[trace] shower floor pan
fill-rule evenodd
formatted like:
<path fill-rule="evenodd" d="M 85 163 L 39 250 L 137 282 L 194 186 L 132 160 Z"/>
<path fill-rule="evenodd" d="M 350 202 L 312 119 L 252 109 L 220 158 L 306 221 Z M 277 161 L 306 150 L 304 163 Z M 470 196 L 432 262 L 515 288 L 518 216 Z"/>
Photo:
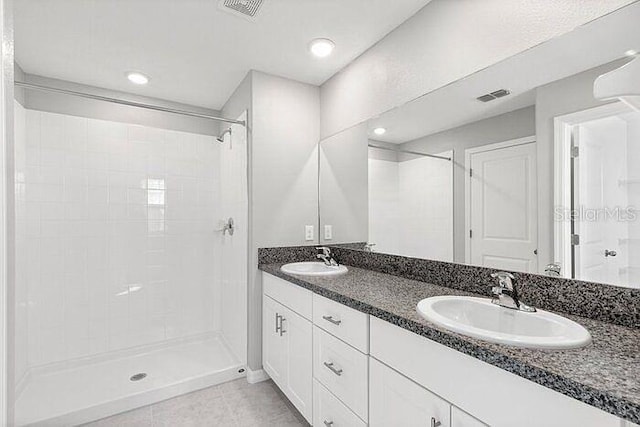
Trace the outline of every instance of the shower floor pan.
<path fill-rule="evenodd" d="M 137 352 L 128 351 L 126 355 L 120 354 L 110 358 L 102 356 L 94 361 L 74 362 L 75 367 L 53 368 L 38 368 L 31 372 L 16 402 L 16 422 L 18 426 L 33 425 L 52 426 L 81 424 L 129 410 L 244 376 L 244 367 L 219 337 L 211 335 L 200 339 L 185 341 L 161 347 L 146 348 Z"/>

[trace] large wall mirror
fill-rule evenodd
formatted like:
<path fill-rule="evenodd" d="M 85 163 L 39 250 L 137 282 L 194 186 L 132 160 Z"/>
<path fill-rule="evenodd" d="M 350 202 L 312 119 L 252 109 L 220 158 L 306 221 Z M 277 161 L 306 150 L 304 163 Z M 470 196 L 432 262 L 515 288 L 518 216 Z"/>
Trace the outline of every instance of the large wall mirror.
<path fill-rule="evenodd" d="M 367 121 L 320 141 L 320 240 L 323 245 L 357 243 L 364 250 L 511 270 L 553 275 L 631 287 L 640 287 L 640 80 L 640 32 L 640 4 L 636 3 L 496 64 Z"/>

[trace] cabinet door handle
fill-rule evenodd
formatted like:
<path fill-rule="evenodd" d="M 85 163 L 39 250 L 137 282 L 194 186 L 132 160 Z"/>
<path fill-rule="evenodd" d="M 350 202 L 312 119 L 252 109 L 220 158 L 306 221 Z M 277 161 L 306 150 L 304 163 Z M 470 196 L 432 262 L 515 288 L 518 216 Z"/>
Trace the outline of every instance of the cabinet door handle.
<path fill-rule="evenodd" d="M 281 317 L 277 312 L 275 315 L 275 331 L 276 333 L 280 332 L 280 331 L 282 327 L 280 321 Z"/>
<path fill-rule="evenodd" d="M 432 417 L 430 426 L 433 427 L 437 427 L 441 426 L 442 423 L 439 421 L 437 421 L 435 417 Z"/>
<path fill-rule="evenodd" d="M 280 336 L 282 336 L 286 331 L 283 327 L 283 322 L 286 321 L 286 317 L 285 319 L 281 314 L 280 319 Z"/>
<path fill-rule="evenodd" d="M 341 376 L 343 372 L 343 370 L 342 369 L 338 369 L 334 367 L 334 363 L 324 362 L 324 365 L 329 369 L 335 374 L 338 376 Z"/>
<path fill-rule="evenodd" d="M 335 325 L 339 325 L 343 322 L 341 320 L 337 320 L 332 317 L 334 316 L 322 316 L 323 319 Z"/>
<path fill-rule="evenodd" d="M 335 422 L 331 421 L 324 420 L 324 425 L 327 427 L 332 427 L 334 423 Z"/>

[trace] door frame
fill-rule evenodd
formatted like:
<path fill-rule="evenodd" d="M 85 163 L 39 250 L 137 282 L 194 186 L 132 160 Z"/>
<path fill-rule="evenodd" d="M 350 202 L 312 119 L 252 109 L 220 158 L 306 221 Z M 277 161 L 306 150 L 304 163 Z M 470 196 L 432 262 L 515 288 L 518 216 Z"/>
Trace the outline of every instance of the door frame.
<path fill-rule="evenodd" d="M 567 221 L 557 216 L 570 211 L 573 206 L 573 190 L 572 186 L 573 180 L 571 148 L 574 144 L 573 126 L 582 122 L 603 118 L 630 111 L 629 107 L 622 102 L 618 101 L 595 107 L 554 117 L 554 138 L 553 145 L 554 171 L 553 175 L 554 201 L 552 217 L 553 221 L 553 251 L 552 262 L 558 263 L 561 267 L 561 275 L 572 279 L 573 263 L 573 249 L 571 241 L 572 227 L 572 221 Z"/>
<path fill-rule="evenodd" d="M 468 231 L 471 227 L 471 177 L 470 173 L 471 167 L 471 159 L 472 155 L 484 152 L 493 151 L 510 147 L 532 143 L 536 143 L 536 136 L 534 135 L 500 142 L 489 144 L 467 149 L 465 151 L 465 161 L 464 165 L 465 181 L 465 227 L 464 231 L 465 235 L 465 263 L 470 265 L 471 251 L 471 239 Z M 537 178 L 537 170 L 536 172 L 536 180 Z M 537 219 L 536 221 L 536 229 L 537 227 Z"/>

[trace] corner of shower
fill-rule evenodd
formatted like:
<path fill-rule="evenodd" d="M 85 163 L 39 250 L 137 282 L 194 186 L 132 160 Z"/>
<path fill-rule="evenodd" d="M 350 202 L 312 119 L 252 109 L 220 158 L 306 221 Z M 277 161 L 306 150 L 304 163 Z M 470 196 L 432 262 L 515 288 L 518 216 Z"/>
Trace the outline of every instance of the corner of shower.
<path fill-rule="evenodd" d="M 246 375 L 247 334 L 246 311 L 248 246 L 247 139 L 242 117 L 231 121 L 230 130 L 219 144 L 216 134 L 196 125 L 191 131 L 75 116 L 55 111 L 40 111 L 16 102 L 16 215 L 15 424 L 73 425 L 88 422 Z M 218 220 L 233 217 L 235 234 L 218 232 Z M 161 111 L 160 118 L 180 111 Z M 215 119 L 198 116 L 194 121 Z M 114 103 L 105 108 L 123 108 Z"/>

